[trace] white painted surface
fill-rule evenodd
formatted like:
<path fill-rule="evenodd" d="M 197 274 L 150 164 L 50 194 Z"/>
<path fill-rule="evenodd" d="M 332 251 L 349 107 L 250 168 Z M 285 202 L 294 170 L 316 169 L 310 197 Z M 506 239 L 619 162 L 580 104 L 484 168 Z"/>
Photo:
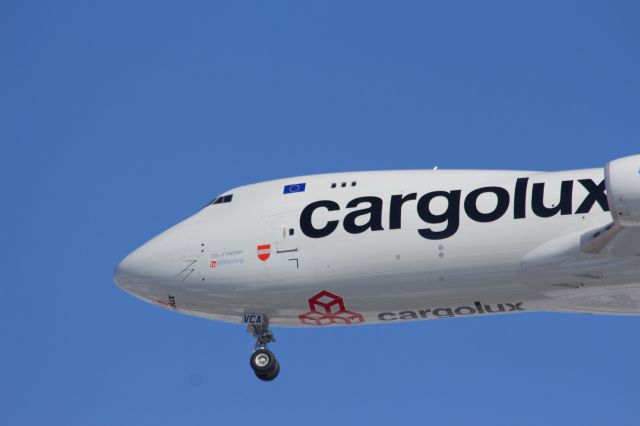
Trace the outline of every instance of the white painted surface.
<path fill-rule="evenodd" d="M 368 323 L 541 310 L 626 314 L 640 314 L 640 285 L 636 234 L 611 238 L 599 246 L 592 242 L 594 233 L 612 223 L 612 216 L 596 200 L 586 212 L 576 213 L 590 193 L 580 180 L 590 180 L 595 187 L 604 180 L 603 168 L 560 172 L 429 170 L 344 173 L 296 177 L 234 188 L 221 195 L 234 194 L 231 202 L 211 205 L 154 238 L 127 256 L 113 274 L 121 288 L 147 301 L 188 314 L 225 321 L 242 322 L 244 314 L 265 314 L 273 325 L 299 326 L 314 323 Z M 371 206 L 368 202 L 349 209 L 346 204 L 359 197 L 378 197 L 382 202 L 380 230 L 348 233 L 344 224 L 348 214 Z M 454 234 L 442 239 L 425 238 L 420 232 L 440 233 L 452 220 L 439 224 L 425 223 L 418 210 L 419 199 L 435 191 L 444 191 L 452 197 L 459 190 L 460 205 L 435 195 L 428 207 L 433 216 L 459 211 L 459 226 Z M 312 239 L 301 230 L 301 215 L 306 206 L 321 200 L 337 203 L 339 210 L 316 209 L 310 223 L 319 230 L 332 221 L 340 221 L 331 235 Z M 544 182 L 544 206 L 551 209 L 562 201 L 564 213 L 541 218 L 531 204 L 535 185 L 539 190 Z M 498 208 L 498 195 L 488 190 L 473 201 L 474 190 L 495 186 L 502 196 L 508 193 L 508 206 L 499 219 L 488 222 L 477 221 Z M 416 193 L 415 199 L 403 203 L 400 229 L 391 229 L 391 197 Z M 516 194 L 516 179 L 527 178 L 525 204 L 519 201 L 522 191 Z M 306 183 L 305 192 L 283 194 L 284 185 Z M 560 200 L 562 182 L 571 181 L 571 199 Z M 364 225 L 371 216 L 363 213 L 354 225 Z M 465 199 L 476 212 L 474 221 L 465 207 Z M 621 192 L 637 186 L 616 183 Z M 268 259 L 258 258 L 259 245 L 271 245 L 259 251 Z M 525 206 L 524 218 L 516 205 Z"/>

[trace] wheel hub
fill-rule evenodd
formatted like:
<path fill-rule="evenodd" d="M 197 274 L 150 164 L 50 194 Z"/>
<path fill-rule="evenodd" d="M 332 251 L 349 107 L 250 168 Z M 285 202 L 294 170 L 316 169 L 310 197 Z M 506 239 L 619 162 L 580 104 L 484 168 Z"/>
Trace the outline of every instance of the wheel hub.
<path fill-rule="evenodd" d="M 261 354 L 256 357 L 255 361 L 258 366 L 262 367 L 266 366 L 269 362 L 269 356 L 265 354 Z"/>

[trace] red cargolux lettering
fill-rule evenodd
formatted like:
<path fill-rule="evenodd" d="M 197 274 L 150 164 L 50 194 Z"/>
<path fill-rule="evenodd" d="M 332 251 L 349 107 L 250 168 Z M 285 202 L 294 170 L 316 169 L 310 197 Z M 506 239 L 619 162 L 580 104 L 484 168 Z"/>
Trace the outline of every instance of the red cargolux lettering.
<path fill-rule="evenodd" d="M 365 321 L 362 314 L 346 310 L 343 298 L 324 290 L 308 299 L 308 302 L 310 311 L 303 314 L 299 315 L 299 319 L 302 324 L 309 325 L 316 325 L 321 326 L 334 324 L 347 325 L 363 323 Z"/>

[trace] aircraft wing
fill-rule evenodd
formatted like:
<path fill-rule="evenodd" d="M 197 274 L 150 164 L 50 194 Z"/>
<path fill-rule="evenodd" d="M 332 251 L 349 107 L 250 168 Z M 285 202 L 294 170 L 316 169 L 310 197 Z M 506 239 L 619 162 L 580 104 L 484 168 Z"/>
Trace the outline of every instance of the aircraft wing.
<path fill-rule="evenodd" d="M 601 254 L 607 254 L 613 256 L 636 256 L 640 255 L 640 227 L 623 227 L 613 222 L 608 225 L 586 233 L 581 236 L 580 241 L 580 245 L 582 253 Z"/>

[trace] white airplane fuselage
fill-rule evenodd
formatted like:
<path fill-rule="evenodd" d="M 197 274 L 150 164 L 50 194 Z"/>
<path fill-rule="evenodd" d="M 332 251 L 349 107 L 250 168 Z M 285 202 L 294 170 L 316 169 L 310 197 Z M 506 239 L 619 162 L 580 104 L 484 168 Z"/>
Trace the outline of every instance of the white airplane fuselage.
<path fill-rule="evenodd" d="M 621 185 L 608 183 L 604 168 L 559 172 L 444 170 L 336 173 L 282 179 L 235 188 L 223 193 L 215 202 L 141 246 L 122 261 L 113 275 L 119 286 L 131 294 L 171 310 L 206 318 L 243 323 L 253 314 L 265 315 L 271 325 L 282 326 L 352 325 L 546 310 L 640 315 L 639 246 L 633 210 L 612 213 L 613 194 Z M 640 164 L 639 157 L 628 157 L 624 160 L 625 185 L 635 189 L 634 168 Z"/>

